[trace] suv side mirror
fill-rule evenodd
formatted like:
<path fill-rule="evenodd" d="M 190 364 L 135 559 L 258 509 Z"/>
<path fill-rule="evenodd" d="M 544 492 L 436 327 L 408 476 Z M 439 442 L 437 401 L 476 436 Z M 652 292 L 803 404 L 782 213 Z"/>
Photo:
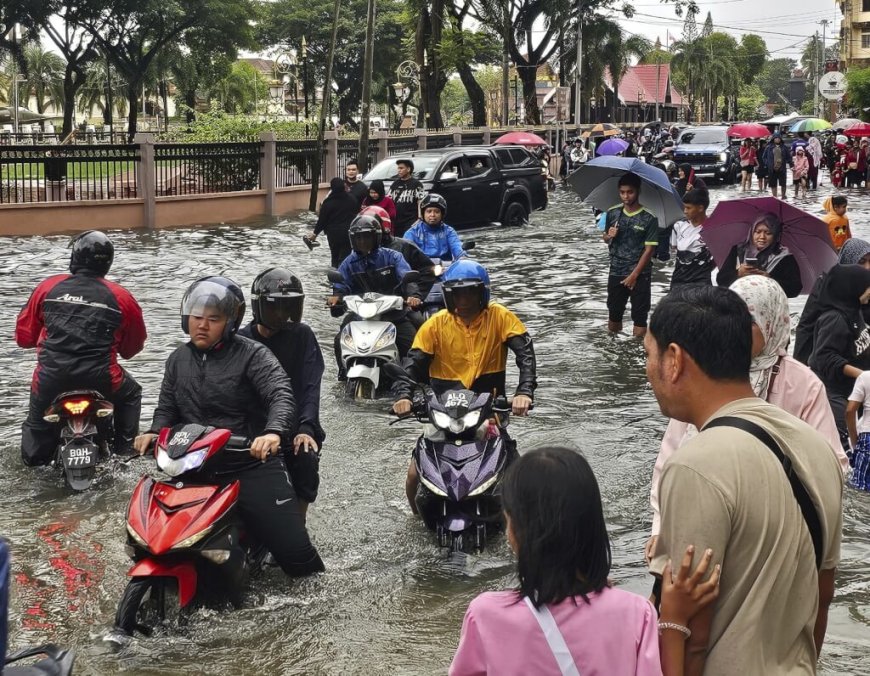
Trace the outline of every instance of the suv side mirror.
<path fill-rule="evenodd" d="M 447 183 L 456 182 L 459 177 L 457 172 L 451 171 L 446 171 L 441 174 L 439 181 L 442 183 Z"/>

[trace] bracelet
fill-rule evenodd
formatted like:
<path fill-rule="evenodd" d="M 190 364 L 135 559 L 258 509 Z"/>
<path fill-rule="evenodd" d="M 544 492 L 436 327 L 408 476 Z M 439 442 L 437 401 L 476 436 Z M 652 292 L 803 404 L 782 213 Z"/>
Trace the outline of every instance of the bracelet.
<path fill-rule="evenodd" d="M 668 622 L 658 622 L 659 630 L 660 635 L 663 630 L 671 629 L 672 630 L 678 631 L 684 635 L 685 639 L 690 638 L 691 634 L 691 630 L 687 627 L 676 623 Z"/>

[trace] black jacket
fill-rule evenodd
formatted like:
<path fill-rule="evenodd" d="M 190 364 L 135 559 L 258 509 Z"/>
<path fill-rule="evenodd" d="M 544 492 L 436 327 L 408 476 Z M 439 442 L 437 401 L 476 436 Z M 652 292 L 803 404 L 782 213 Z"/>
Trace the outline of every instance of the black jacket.
<path fill-rule="evenodd" d="M 848 363 L 863 370 L 870 368 L 870 333 L 860 317 L 857 322 L 836 310 L 829 310 L 822 313 L 815 322 L 813 347 L 808 364 L 824 384 L 828 393 L 848 397 L 853 388 L 855 380 L 843 374 L 843 369 Z"/>
<path fill-rule="evenodd" d="M 813 350 L 815 326 L 817 321 L 824 311 L 819 299 L 820 291 L 827 272 L 819 277 L 807 299 L 796 330 L 794 349 L 794 358 L 809 366 L 809 360 Z M 870 305 L 864 305 L 861 310 L 865 324 L 870 325 Z"/>
<path fill-rule="evenodd" d="M 770 278 L 779 283 L 788 297 L 793 298 L 799 295 L 803 287 L 800 269 L 793 254 L 788 254 L 775 265 L 769 272 Z M 717 275 L 717 286 L 729 287 L 737 278 L 737 264 L 740 258 L 739 246 L 733 246 Z"/>
<path fill-rule="evenodd" d="M 369 189 L 363 181 L 359 180 L 351 183 L 345 178 L 345 186 L 347 191 L 358 203 L 357 210 L 359 210 L 363 202 L 369 195 Z"/>
<path fill-rule="evenodd" d="M 229 429 L 235 434 L 253 438 L 268 432 L 282 436 L 282 444 L 287 444 L 295 430 L 296 407 L 290 381 L 277 359 L 265 346 L 244 337 L 235 336 L 206 352 L 199 351 L 191 342 L 177 348 L 167 360 L 159 398 L 150 429 L 151 433 L 182 423 L 195 423 Z"/>
<path fill-rule="evenodd" d="M 318 235 L 325 230 L 330 235 L 342 234 L 346 235 L 351 221 L 359 214 L 360 205 L 355 196 L 345 192 L 331 192 L 322 203 L 314 231 Z"/>
<path fill-rule="evenodd" d="M 412 270 L 419 272 L 420 276 L 416 282 L 420 298 L 425 300 L 435 282 L 434 267 L 431 259 L 427 256 L 413 243 L 403 238 L 396 238 L 386 233 L 383 237 L 383 244 L 389 248 L 401 253 Z"/>
<path fill-rule="evenodd" d="M 298 424 L 297 433 L 306 434 L 312 437 L 320 447 L 327 436 L 320 424 L 319 417 L 321 383 L 324 371 L 324 360 L 317 340 L 309 325 L 299 322 L 293 322 L 269 338 L 262 336 L 255 328 L 255 324 L 252 322 L 239 330 L 238 335 L 251 339 L 266 346 L 276 357 L 287 374 L 290 378 L 294 397 L 298 408 Z"/>

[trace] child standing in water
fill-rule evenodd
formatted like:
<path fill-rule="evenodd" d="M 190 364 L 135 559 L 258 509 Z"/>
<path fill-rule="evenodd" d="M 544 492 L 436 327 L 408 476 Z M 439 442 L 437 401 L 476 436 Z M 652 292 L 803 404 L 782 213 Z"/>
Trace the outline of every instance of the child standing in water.
<path fill-rule="evenodd" d="M 846 410 L 846 422 L 852 449 L 850 461 L 854 469 L 849 482 L 853 487 L 861 490 L 870 491 L 870 371 L 864 371 L 856 380 L 853 390 L 848 399 Z M 858 421 L 858 410 L 863 407 L 864 413 L 860 421 Z"/>
<path fill-rule="evenodd" d="M 671 288 L 683 284 L 697 283 L 712 284 L 712 273 L 715 268 L 715 263 L 701 236 L 701 229 L 707 218 L 706 210 L 709 206 L 709 195 L 706 190 L 693 189 L 684 194 L 683 200 L 685 220 L 678 221 L 674 224 L 670 239 L 671 251 L 676 253 L 676 262 L 671 282 Z"/>

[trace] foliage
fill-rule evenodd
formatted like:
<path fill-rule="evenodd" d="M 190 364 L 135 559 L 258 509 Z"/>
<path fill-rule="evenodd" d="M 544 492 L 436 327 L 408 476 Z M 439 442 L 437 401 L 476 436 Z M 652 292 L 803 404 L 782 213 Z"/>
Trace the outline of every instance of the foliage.
<path fill-rule="evenodd" d="M 258 114 L 267 107 L 269 100 L 269 89 L 270 81 L 250 63 L 243 61 L 233 63 L 227 76 L 218 81 L 213 90 L 213 94 L 218 100 L 222 109 L 230 114 Z"/>
<path fill-rule="evenodd" d="M 112 116 L 108 115 L 108 103 L 106 99 L 109 79 L 108 65 L 105 60 L 98 60 L 89 64 L 85 73 L 85 79 L 79 91 L 78 104 L 78 109 L 89 117 L 93 116 L 94 110 L 97 109 L 102 116 L 106 125 L 117 115 L 122 118 L 127 114 L 126 84 L 119 73 L 111 73 L 112 98 L 113 107 Z"/>
<path fill-rule="evenodd" d="M 638 62 L 640 64 L 670 64 L 673 58 L 673 53 L 660 48 L 659 49 L 653 48 L 641 56 Z"/>
<path fill-rule="evenodd" d="M 737 63 L 743 83 L 748 84 L 752 82 L 757 75 L 761 72 L 768 57 L 768 53 L 765 41 L 760 36 L 753 34 L 744 34 L 741 38 L 740 44 L 737 50 Z"/>
<path fill-rule="evenodd" d="M 24 56 L 26 69 L 25 74 L 26 79 L 24 83 L 25 94 L 24 101 L 32 97 L 35 103 L 38 114 L 44 113 L 48 105 L 58 106 L 63 101 L 63 90 L 62 83 L 65 66 L 64 60 L 55 53 L 45 50 L 39 42 L 32 42 L 24 48 Z"/>
<path fill-rule="evenodd" d="M 782 102 L 778 95 L 788 97 L 788 84 L 791 77 L 791 73 L 796 64 L 794 60 L 787 58 L 778 58 L 766 62 L 760 73 L 756 77 L 754 81 L 761 89 L 768 101 L 778 103 Z"/>
<path fill-rule="evenodd" d="M 870 68 L 857 69 L 853 68 L 848 71 L 846 76 L 848 87 L 848 99 L 850 107 L 861 110 L 870 107 Z"/>
<path fill-rule="evenodd" d="M 460 80 L 451 78 L 441 93 L 441 100 L 443 113 L 450 125 L 462 126 L 470 124 L 470 102 L 467 91 Z"/>
<path fill-rule="evenodd" d="M 213 102 L 209 111 L 195 113 L 193 121 L 185 128 L 172 128 L 163 136 L 164 140 L 176 142 L 258 141 L 261 133 L 267 131 L 274 131 L 279 140 L 286 140 L 306 138 L 306 123 L 290 121 L 282 118 L 258 117 L 239 115 L 231 115 L 222 110 L 217 102 Z"/>
<path fill-rule="evenodd" d="M 705 21 L 704 25 L 701 32 L 701 37 L 706 38 L 712 34 L 714 29 L 713 24 L 711 12 L 708 11 Z"/>
<path fill-rule="evenodd" d="M 737 118 L 740 120 L 749 121 L 757 118 L 761 107 L 766 101 L 766 97 L 757 84 L 741 84 L 737 99 Z"/>

